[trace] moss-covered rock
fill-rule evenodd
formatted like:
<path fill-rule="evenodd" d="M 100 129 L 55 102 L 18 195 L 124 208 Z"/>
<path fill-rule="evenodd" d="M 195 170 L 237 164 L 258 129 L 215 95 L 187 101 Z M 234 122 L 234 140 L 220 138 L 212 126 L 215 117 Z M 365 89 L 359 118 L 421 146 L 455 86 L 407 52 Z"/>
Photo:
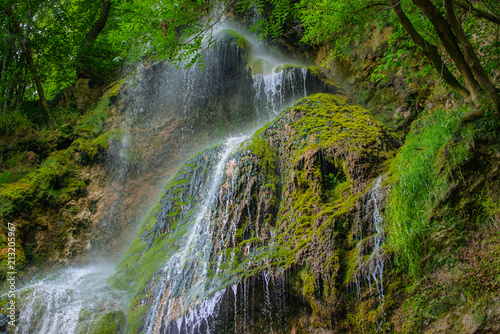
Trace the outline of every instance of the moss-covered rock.
<path fill-rule="evenodd" d="M 77 327 L 75 330 L 75 334 L 117 334 L 125 332 L 125 325 L 126 317 L 122 310 L 114 310 L 104 313 L 100 313 L 96 310 L 83 309 L 80 313 Z"/>
<path fill-rule="evenodd" d="M 10 157 L 8 163 L 16 173 L 8 172 L 0 174 L 0 220 L 16 224 L 16 241 L 20 244 L 16 249 L 17 270 L 21 270 L 27 262 L 42 258 L 37 252 L 43 252 L 43 258 L 64 259 L 78 251 L 71 249 L 71 244 L 85 243 L 86 241 L 75 242 L 79 234 L 89 226 L 85 217 L 86 208 L 76 202 L 87 194 L 90 178 L 85 175 L 88 165 L 97 163 L 109 148 L 109 144 L 120 140 L 122 134 L 121 130 L 107 130 L 107 120 L 113 107 L 110 101 L 122 84 L 118 83 L 108 90 L 94 109 L 81 116 L 79 120 L 64 124 L 50 132 L 43 135 L 45 139 L 37 139 L 55 142 L 50 145 L 50 152 L 45 157 L 32 151 L 22 151 L 16 154 L 9 151 Z M 22 246 L 28 246 L 29 255 L 25 257 Z M 23 161 L 27 161 L 25 170 L 21 169 Z M 6 260 L 2 255 L 2 268 Z M 6 234 L 6 223 L 3 230 Z M 77 214 L 80 218 L 76 219 Z"/>
<path fill-rule="evenodd" d="M 374 178 L 386 168 L 384 162 L 391 158 L 398 143 L 392 132 L 374 119 L 368 112 L 357 106 L 348 105 L 345 98 L 329 94 L 317 94 L 303 99 L 285 110 L 232 153 L 225 164 L 225 171 L 218 190 L 215 206 L 210 209 L 210 241 L 211 260 L 208 272 L 211 289 L 221 289 L 255 277 L 278 277 L 286 272 L 296 272 L 294 286 L 296 295 L 301 294 L 310 306 L 315 322 L 337 322 L 329 319 L 341 309 L 342 287 L 351 283 L 359 262 L 353 261 L 350 269 L 346 268 L 350 252 L 360 247 L 353 240 L 364 219 L 355 208 L 361 206 Z M 129 310 L 128 327 L 131 332 L 140 332 L 145 324 L 146 315 L 159 310 L 148 310 L 148 306 L 156 300 L 155 287 L 164 285 L 162 266 L 171 253 L 181 246 L 180 238 L 190 226 L 200 200 L 200 188 L 206 180 L 217 149 L 210 149 L 188 161 L 167 187 L 160 201 L 145 220 L 133 245 L 118 267 L 117 274 L 110 280 L 114 286 L 134 291 L 135 295 Z M 184 295 L 167 289 L 163 298 Z M 368 237 L 375 232 L 372 226 L 363 228 Z"/>

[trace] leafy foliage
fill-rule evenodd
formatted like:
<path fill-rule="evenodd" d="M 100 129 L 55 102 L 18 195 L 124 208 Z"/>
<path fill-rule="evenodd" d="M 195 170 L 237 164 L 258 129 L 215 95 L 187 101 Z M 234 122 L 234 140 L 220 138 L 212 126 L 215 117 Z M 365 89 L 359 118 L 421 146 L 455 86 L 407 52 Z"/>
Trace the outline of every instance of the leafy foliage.
<path fill-rule="evenodd" d="M 76 78 L 76 55 L 84 40 L 86 32 L 90 29 L 102 5 L 101 0 L 41 1 L 31 1 L 5 0 L 1 4 L 5 9 L 0 12 L 0 34 L 2 38 L 0 43 L 2 70 L 1 69 L 0 101 L 4 114 L 8 111 L 12 113 L 14 109 L 24 109 L 25 102 L 38 100 L 38 95 L 33 82 L 34 78 L 33 69 L 38 73 L 48 100 L 55 97 L 63 88 L 71 86 Z M 91 65 L 95 67 L 96 77 L 109 79 L 122 65 L 115 50 L 107 39 L 107 33 L 115 27 L 116 20 L 111 19 L 109 23 L 92 50 Z M 34 69 L 28 63 L 26 54 L 19 48 L 22 40 L 25 44 L 34 62 Z M 111 15 L 116 15 L 117 11 L 115 7 Z M 21 36 L 15 32 L 20 30 Z"/>
<path fill-rule="evenodd" d="M 132 59 L 146 58 L 169 59 L 185 67 L 191 66 L 202 58 L 200 49 L 209 47 L 215 42 L 211 39 L 212 27 L 222 16 L 222 12 L 216 8 L 220 3 L 199 0 L 179 2 L 173 1 L 142 0 L 131 2 L 124 2 L 120 4 L 121 15 L 117 29 L 112 31 L 110 35 L 114 46 L 122 49 L 122 56 Z M 204 45 L 206 37 L 208 41 Z"/>

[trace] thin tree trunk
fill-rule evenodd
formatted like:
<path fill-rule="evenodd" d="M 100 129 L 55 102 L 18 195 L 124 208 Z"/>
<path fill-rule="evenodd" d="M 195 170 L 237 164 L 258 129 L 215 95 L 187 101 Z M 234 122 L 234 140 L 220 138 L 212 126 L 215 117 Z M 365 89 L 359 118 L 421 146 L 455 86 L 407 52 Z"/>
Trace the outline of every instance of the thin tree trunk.
<path fill-rule="evenodd" d="M 458 94 L 467 100 L 470 98 L 470 94 L 468 90 L 464 88 L 449 70 L 447 66 L 444 63 L 438 51 L 437 47 L 424 39 L 416 30 L 404 12 L 401 6 L 401 2 L 398 0 L 389 0 L 391 6 L 399 21 L 407 32 L 414 43 L 421 48 L 425 56 L 430 60 L 437 71 L 451 88 L 456 90 Z"/>
<path fill-rule="evenodd" d="M 3 113 L 6 114 L 8 108 L 8 104 L 10 96 L 12 93 L 13 88 L 11 84 L 6 91 L 4 103 L 3 108 Z"/>
<path fill-rule="evenodd" d="M 44 109 L 48 114 L 50 113 L 47 101 L 45 97 L 42 85 L 32 57 L 29 49 L 26 44 L 21 31 L 20 25 L 16 18 L 15 18 L 13 13 L 11 9 L 3 10 L 9 18 L 10 17 L 14 31 L 14 32 L 18 37 L 18 41 L 22 51 L 25 55 L 32 74 L 33 75 L 39 99 Z"/>
<path fill-rule="evenodd" d="M 8 65 L 8 59 L 10 55 L 10 45 L 9 43 L 9 47 L 6 48 L 2 61 L 2 67 L 0 77 L 0 85 L 2 85 L 0 89 L 0 97 L 5 100 L 7 96 L 5 96 L 9 86 L 8 86 L 5 77 L 6 79 L 6 73 L 7 73 L 6 69 Z M 3 108 L 3 112 L 5 115 L 6 110 L 7 109 Z"/>
<path fill-rule="evenodd" d="M 105 27 L 111 6 L 111 1 L 105 0 L 103 4 L 99 18 L 97 20 L 86 35 L 84 41 L 80 47 L 78 52 L 77 59 L 77 78 L 89 78 L 92 74 L 92 70 L 88 62 L 89 54 L 92 47 L 94 43 L 98 36 Z"/>
<path fill-rule="evenodd" d="M 472 100 L 476 106 L 480 104 L 480 90 L 479 84 L 466 61 L 455 36 L 450 26 L 439 10 L 435 7 L 433 3 L 428 0 L 411 0 L 427 17 L 435 29 L 447 52 L 454 62 L 463 77 L 466 84 L 471 95 Z"/>
<path fill-rule="evenodd" d="M 497 109 L 500 113 L 500 102 L 498 93 L 489 76 L 483 68 L 477 55 L 464 32 L 461 24 L 458 19 L 452 0 L 444 0 L 446 15 L 448 21 L 456 36 L 458 41 L 462 47 L 465 59 L 472 72 L 481 85 L 487 90 Z"/>
<path fill-rule="evenodd" d="M 454 0 L 455 4 L 460 7 L 467 11 L 471 11 L 478 17 L 486 19 L 492 22 L 500 25 L 500 17 L 497 16 L 493 14 L 476 8 L 471 4 L 467 1 L 468 2 L 465 2 L 461 0 Z"/>
<path fill-rule="evenodd" d="M 20 39 L 19 42 L 21 48 L 26 55 L 28 64 L 29 64 L 30 70 L 34 78 L 35 83 L 39 97 L 41 103 L 44 109 L 47 113 L 48 114 L 50 114 L 50 112 L 46 98 L 44 94 L 43 87 L 34 63 L 29 50 L 26 45 L 23 39 Z"/>

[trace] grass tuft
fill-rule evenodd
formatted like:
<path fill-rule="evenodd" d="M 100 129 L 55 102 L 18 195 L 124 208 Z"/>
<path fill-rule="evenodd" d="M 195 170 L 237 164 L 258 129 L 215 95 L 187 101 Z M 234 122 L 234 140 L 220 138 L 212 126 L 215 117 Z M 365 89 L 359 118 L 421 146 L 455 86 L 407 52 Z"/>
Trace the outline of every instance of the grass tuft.
<path fill-rule="evenodd" d="M 394 186 L 390 195 L 386 216 L 388 235 L 388 243 L 394 252 L 396 263 L 412 277 L 417 277 L 421 270 L 421 256 L 426 240 L 440 224 L 446 224 L 446 222 L 437 223 L 432 221 L 433 210 L 440 203 L 447 198 L 454 185 L 451 172 L 472 157 L 472 148 L 474 133 L 472 128 L 461 126 L 460 115 L 466 112 L 465 108 L 459 110 L 426 112 L 414 123 L 410 132 L 407 137 L 405 145 L 401 148 L 392 165 L 389 174 Z"/>

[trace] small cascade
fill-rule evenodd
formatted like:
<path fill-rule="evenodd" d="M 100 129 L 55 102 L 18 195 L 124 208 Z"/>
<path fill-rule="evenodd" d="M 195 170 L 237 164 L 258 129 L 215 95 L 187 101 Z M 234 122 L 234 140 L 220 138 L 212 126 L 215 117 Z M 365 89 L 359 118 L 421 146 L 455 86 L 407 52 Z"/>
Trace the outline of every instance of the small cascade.
<path fill-rule="evenodd" d="M 270 287 L 271 275 L 265 271 L 262 272 L 264 282 L 265 284 L 265 300 L 264 309 L 268 319 L 269 319 L 269 329 L 265 331 L 272 333 L 273 333 L 273 315 L 271 303 L 270 292 Z"/>
<path fill-rule="evenodd" d="M 236 284 L 231 287 L 233 291 L 234 295 L 234 325 L 235 333 L 237 333 L 238 329 L 238 284 Z"/>
<path fill-rule="evenodd" d="M 249 326 L 249 319 L 251 319 L 251 317 L 249 314 L 250 308 L 249 287 L 249 280 L 250 279 L 246 278 L 245 279 L 242 283 L 242 291 L 243 297 L 242 301 L 243 305 L 242 307 L 243 319 L 243 332 L 246 333 L 247 329 Z"/>
<path fill-rule="evenodd" d="M 278 328 L 284 328 L 286 324 L 286 316 L 288 313 L 288 307 L 289 307 L 288 303 L 287 292 L 286 288 L 287 288 L 286 272 L 281 276 L 275 277 L 273 281 L 275 298 L 278 312 L 277 316 L 278 324 Z"/>
<path fill-rule="evenodd" d="M 383 254 L 383 246 L 385 239 L 385 232 L 383 228 L 383 220 L 380 211 L 382 196 L 380 189 L 384 176 L 379 176 L 368 193 L 363 198 L 363 204 L 361 212 L 361 223 L 358 225 L 359 229 L 357 238 L 359 250 L 357 266 L 356 271 L 353 278 L 357 295 L 358 301 L 361 307 L 364 300 L 362 293 L 365 283 L 370 292 L 370 298 L 376 298 L 378 311 L 377 322 L 377 332 L 382 332 L 385 318 L 384 303 L 385 298 L 384 291 L 384 274 L 385 258 Z M 364 332 L 365 322 L 363 312 L 360 312 L 361 327 Z"/>
<path fill-rule="evenodd" d="M 304 67 L 302 68 L 301 69 L 303 81 L 303 97 L 306 97 L 307 95 L 307 68 Z"/>
<path fill-rule="evenodd" d="M 273 69 L 270 73 L 266 74 L 259 73 L 253 76 L 254 88 L 256 92 L 255 101 L 255 107 L 257 111 L 257 115 L 258 119 L 269 119 L 274 116 L 285 107 L 289 104 L 307 95 L 307 68 L 302 67 L 290 66 L 287 67 L 279 66 Z"/>

